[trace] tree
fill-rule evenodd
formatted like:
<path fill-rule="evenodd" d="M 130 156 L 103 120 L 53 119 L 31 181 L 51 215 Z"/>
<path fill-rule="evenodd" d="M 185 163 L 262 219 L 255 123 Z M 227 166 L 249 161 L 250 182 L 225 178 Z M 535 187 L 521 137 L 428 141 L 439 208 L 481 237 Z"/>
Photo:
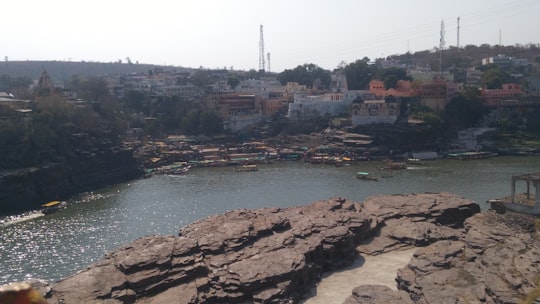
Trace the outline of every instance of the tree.
<path fill-rule="evenodd" d="M 233 77 L 229 77 L 227 81 L 227 83 L 232 90 L 233 88 L 233 90 L 237 87 L 240 82 L 237 78 Z"/>
<path fill-rule="evenodd" d="M 502 88 L 502 84 L 510 82 L 510 76 L 500 68 L 495 65 L 489 65 L 483 73 L 481 77 L 481 82 L 482 86 L 488 89 L 498 89 Z"/>
<path fill-rule="evenodd" d="M 8 75 L 2 75 L 0 78 L 0 92 L 9 92 L 16 93 L 18 97 L 27 97 L 22 95 L 28 95 L 28 88 L 32 81 L 29 77 L 21 77 L 13 78 Z"/>
<path fill-rule="evenodd" d="M 478 91 L 472 88 L 470 88 L 463 93 L 459 94 L 453 98 L 445 108 L 442 114 L 445 123 L 451 127 L 460 128 L 466 128 L 475 126 L 486 113 L 486 108 L 482 100 Z"/>
<path fill-rule="evenodd" d="M 205 110 L 200 113 L 200 120 L 199 132 L 208 135 L 212 135 L 220 133 L 223 131 L 223 119 L 213 111 Z"/>
<path fill-rule="evenodd" d="M 197 87 L 198 88 L 203 89 L 210 83 L 210 79 L 207 71 L 200 69 L 193 73 L 190 78 L 193 85 Z"/>
<path fill-rule="evenodd" d="M 395 88 L 399 80 L 412 80 L 412 78 L 411 77 L 407 75 L 407 73 L 405 69 L 397 68 L 390 68 L 386 69 L 379 69 L 376 75 L 376 78 L 384 82 L 385 88 L 389 89 L 391 88 Z"/>
<path fill-rule="evenodd" d="M 305 64 L 297 66 L 294 70 L 286 70 L 278 74 L 277 77 L 278 81 L 283 85 L 289 82 L 296 82 L 302 85 L 305 85 L 311 88 L 313 87 L 316 81 L 320 84 L 322 88 L 329 88 L 331 83 L 331 75 L 330 71 L 325 70 L 321 68 L 314 64 Z"/>
<path fill-rule="evenodd" d="M 361 60 L 359 60 L 344 67 L 344 71 L 347 79 L 347 84 L 349 89 L 354 90 L 363 90 L 368 88 L 370 82 L 373 78 L 377 72 L 378 68 L 374 65 L 369 65 L 369 58 L 365 57 Z"/>
<path fill-rule="evenodd" d="M 93 77 L 83 81 L 80 83 L 79 88 L 78 95 L 83 99 L 93 102 L 98 102 L 100 101 L 109 94 L 108 86 L 105 80 L 97 77 Z"/>

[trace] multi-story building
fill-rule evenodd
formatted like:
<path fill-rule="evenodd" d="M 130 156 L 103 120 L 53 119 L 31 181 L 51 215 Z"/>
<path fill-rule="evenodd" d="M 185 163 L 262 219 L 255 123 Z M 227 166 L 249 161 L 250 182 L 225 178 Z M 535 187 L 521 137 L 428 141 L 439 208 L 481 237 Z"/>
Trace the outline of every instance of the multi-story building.
<path fill-rule="evenodd" d="M 369 84 L 369 89 L 370 93 L 374 94 L 378 98 L 383 98 L 388 96 L 401 97 L 411 97 L 416 95 L 415 91 L 412 87 L 411 82 L 407 80 L 401 80 L 397 81 L 395 88 L 386 89 L 383 81 L 377 80 L 372 80 Z"/>
<path fill-rule="evenodd" d="M 494 64 L 502 68 L 506 69 L 512 66 L 527 66 L 528 64 L 528 60 L 526 59 L 520 59 L 512 57 L 511 57 L 501 54 L 498 55 L 493 57 L 482 58 L 482 65 Z"/>
<path fill-rule="evenodd" d="M 365 91 L 343 91 L 345 92 L 333 93 L 328 93 L 320 95 L 295 94 L 293 103 L 289 103 L 288 106 L 289 106 L 287 116 L 291 120 L 305 120 L 319 117 L 330 116 L 338 116 L 350 113 L 350 106 L 353 100 L 358 97 L 358 94 Z"/>
<path fill-rule="evenodd" d="M 394 124 L 399 117 L 400 113 L 400 102 L 398 98 L 394 97 L 387 97 L 386 99 L 372 100 L 363 100 L 359 98 L 352 103 L 352 115 L 351 122 L 353 126 L 375 124 Z"/>
<path fill-rule="evenodd" d="M 268 98 L 262 100 L 262 113 L 264 117 L 270 117 L 275 114 L 283 110 L 287 109 L 288 105 L 288 99 L 285 94 L 284 89 L 280 90 L 273 90 L 268 93 Z"/>
<path fill-rule="evenodd" d="M 223 117 L 224 125 L 224 129 L 234 132 L 240 131 L 246 127 L 260 122 L 263 120 L 262 111 L 262 104 L 260 96 L 253 94 L 240 94 L 234 93 L 232 94 L 223 94 L 215 95 L 215 101 L 218 107 L 221 117 Z"/>
<path fill-rule="evenodd" d="M 419 85 L 417 95 L 419 100 L 421 104 L 426 106 L 436 112 L 442 111 L 454 96 L 461 90 L 461 86 L 455 83 L 443 80 L 438 80 L 430 83 L 426 83 Z"/>
<path fill-rule="evenodd" d="M 525 92 L 529 95 L 538 96 L 540 96 L 540 78 L 536 77 L 532 77 L 527 79 L 527 92 Z"/>
<path fill-rule="evenodd" d="M 520 97 L 525 96 L 525 92 L 522 90 L 522 86 L 519 84 L 506 83 L 508 84 L 503 84 L 501 89 L 481 89 L 481 95 L 484 99 L 486 106 L 494 108 L 499 107 L 502 102 L 509 99 L 515 99 Z"/>

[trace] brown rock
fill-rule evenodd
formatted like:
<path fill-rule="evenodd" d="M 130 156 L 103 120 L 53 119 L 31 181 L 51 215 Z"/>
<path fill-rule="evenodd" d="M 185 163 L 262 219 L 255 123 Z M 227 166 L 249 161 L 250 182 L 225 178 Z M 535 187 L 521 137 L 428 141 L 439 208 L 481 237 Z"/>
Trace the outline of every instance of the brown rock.
<path fill-rule="evenodd" d="M 422 245 L 441 240 L 457 239 L 462 236 L 463 220 L 478 211 L 478 205 L 448 193 L 372 197 L 363 204 L 338 198 L 315 202 L 308 205 L 281 209 L 269 208 L 254 210 L 236 210 L 195 222 L 183 228 L 178 236 L 153 236 L 141 238 L 126 246 L 108 254 L 103 260 L 78 273 L 52 285 L 50 303 L 282 303 L 297 302 L 311 288 L 324 272 L 348 265 L 358 256 L 358 248 L 366 248 L 370 244 L 359 245 L 376 235 L 382 235 L 372 241 L 377 245 L 389 243 L 381 247 L 371 246 L 371 252 L 380 252 L 401 246 Z M 417 285 L 417 274 L 411 270 L 407 281 L 403 280 L 403 285 L 409 284 L 412 291 Z M 446 261 L 442 256 L 425 254 L 433 261 Z"/>
<path fill-rule="evenodd" d="M 540 271 L 540 243 L 534 227 L 534 218 L 510 213 L 502 215 L 491 212 L 483 212 L 475 215 L 465 221 L 465 233 L 461 241 L 441 241 L 417 251 L 408 266 L 399 271 L 397 280 L 400 288 L 409 292 L 414 300 L 419 303 L 521 303 L 522 299 L 538 291 L 538 275 Z"/>
<path fill-rule="evenodd" d="M 414 303 L 406 292 L 400 291 L 394 291 L 389 288 L 385 286 L 377 285 L 365 285 L 354 288 L 351 296 L 344 301 L 343 304 L 383 304 L 381 303 L 390 304 L 412 304 Z"/>

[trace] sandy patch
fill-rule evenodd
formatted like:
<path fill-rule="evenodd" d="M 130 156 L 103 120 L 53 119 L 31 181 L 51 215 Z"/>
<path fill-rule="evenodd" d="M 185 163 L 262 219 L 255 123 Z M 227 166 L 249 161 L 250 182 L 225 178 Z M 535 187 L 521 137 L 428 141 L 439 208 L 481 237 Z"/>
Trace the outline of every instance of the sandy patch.
<path fill-rule="evenodd" d="M 394 251 L 375 256 L 364 255 L 356 260 L 353 265 L 345 269 L 324 275 L 322 279 L 317 286 L 309 293 L 309 298 L 302 302 L 305 304 L 318 304 L 341 303 L 352 294 L 352 289 L 357 286 L 370 284 L 383 285 L 387 286 L 393 290 L 397 290 L 395 279 L 398 269 L 403 268 L 410 260 L 417 248 L 398 251 Z"/>

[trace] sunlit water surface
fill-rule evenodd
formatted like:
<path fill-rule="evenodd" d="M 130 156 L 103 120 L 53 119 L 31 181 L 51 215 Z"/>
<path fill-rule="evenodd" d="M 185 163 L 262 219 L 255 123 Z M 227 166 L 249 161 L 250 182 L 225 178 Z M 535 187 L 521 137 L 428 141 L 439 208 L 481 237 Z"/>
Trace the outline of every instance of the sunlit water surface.
<path fill-rule="evenodd" d="M 371 195 L 422 192 L 451 192 L 475 200 L 485 209 L 485 201 L 495 197 L 507 196 L 510 192 L 510 177 L 514 174 L 540 171 L 540 157 L 497 157 L 491 159 L 472 161 L 439 160 L 426 162 L 424 166 L 415 166 L 403 171 L 383 171 L 384 162 L 368 162 L 339 167 L 306 164 L 302 162 L 277 162 L 267 165 L 260 165 L 257 172 L 234 172 L 232 167 L 212 168 L 195 168 L 185 175 L 179 176 L 162 175 L 121 184 L 102 189 L 81 198 L 73 198 L 67 208 L 56 213 L 28 220 L 0 228 L 0 284 L 32 278 L 56 281 L 77 271 L 102 258 L 105 253 L 146 235 L 175 235 L 181 227 L 201 218 L 239 208 L 286 207 L 338 196 L 360 201 Z M 378 182 L 357 180 L 355 175 L 359 170 L 380 176 L 390 173 L 392 177 L 380 178 Z"/>

